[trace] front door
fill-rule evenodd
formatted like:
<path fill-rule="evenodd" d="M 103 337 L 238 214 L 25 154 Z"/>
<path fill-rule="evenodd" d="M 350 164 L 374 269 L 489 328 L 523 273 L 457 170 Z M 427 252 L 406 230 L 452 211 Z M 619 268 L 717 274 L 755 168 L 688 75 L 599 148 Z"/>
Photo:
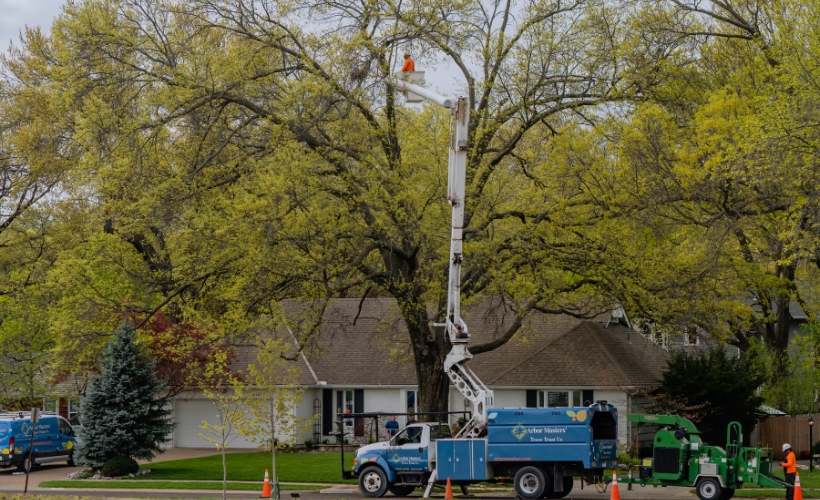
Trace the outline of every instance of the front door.
<path fill-rule="evenodd" d="M 393 469 L 398 472 L 422 471 L 427 469 L 427 450 L 422 442 L 424 426 L 412 426 L 403 430 L 395 436 L 391 442 L 391 446 L 388 451 L 387 457 L 390 462 Z"/>

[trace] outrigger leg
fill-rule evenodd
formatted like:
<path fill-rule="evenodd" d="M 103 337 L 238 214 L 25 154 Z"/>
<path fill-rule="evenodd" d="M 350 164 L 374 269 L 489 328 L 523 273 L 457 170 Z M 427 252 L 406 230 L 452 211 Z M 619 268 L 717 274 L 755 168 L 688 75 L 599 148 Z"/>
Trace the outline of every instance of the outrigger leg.
<path fill-rule="evenodd" d="M 430 495 L 432 491 L 432 489 L 437 479 L 437 470 L 433 470 L 424 493 L 423 498 L 429 498 Z"/>

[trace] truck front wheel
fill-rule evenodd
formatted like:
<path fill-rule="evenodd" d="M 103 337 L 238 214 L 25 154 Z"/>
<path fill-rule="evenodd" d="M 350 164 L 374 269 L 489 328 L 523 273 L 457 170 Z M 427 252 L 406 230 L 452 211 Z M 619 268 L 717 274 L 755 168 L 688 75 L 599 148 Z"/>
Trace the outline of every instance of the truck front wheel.
<path fill-rule="evenodd" d="M 535 500 L 542 497 L 546 488 L 546 476 L 540 468 L 531 466 L 521 468 L 516 474 L 515 479 L 515 489 L 517 494 L 521 497 L 527 500 Z"/>
<path fill-rule="evenodd" d="M 365 497 L 378 498 L 383 496 L 387 490 L 388 484 L 386 476 L 383 470 L 379 467 L 369 467 L 361 472 L 359 478 L 359 484 L 360 490 Z"/>
<path fill-rule="evenodd" d="M 706 477 L 708 478 L 701 478 L 696 487 L 697 494 L 700 500 L 719 500 L 722 494 L 722 488 L 716 478 Z"/>

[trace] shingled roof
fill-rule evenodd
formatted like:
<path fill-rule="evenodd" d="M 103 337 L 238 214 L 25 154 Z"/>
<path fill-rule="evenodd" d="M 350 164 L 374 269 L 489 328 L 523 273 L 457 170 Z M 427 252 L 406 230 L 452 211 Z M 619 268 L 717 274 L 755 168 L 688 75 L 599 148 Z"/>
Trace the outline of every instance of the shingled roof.
<path fill-rule="evenodd" d="M 614 322 L 605 327 L 608 316 L 593 320 L 580 320 L 569 316 L 534 313 L 528 316 L 519 332 L 511 341 L 495 350 L 475 356 L 469 365 L 486 384 L 496 386 L 568 386 L 615 387 L 651 385 L 658 382 L 667 356 L 666 352 L 633 330 Z M 416 385 L 415 367 L 409 354 L 405 325 L 401 318 L 394 299 L 374 298 L 362 302 L 358 299 L 340 299 L 332 301 L 325 311 L 323 327 L 317 338 L 319 348 L 307 356 L 319 380 L 334 385 L 364 386 L 375 385 Z M 483 343 L 503 335 L 514 319 L 514 314 L 499 301 L 465 307 L 464 316 L 471 334 L 471 346 Z M 310 385 L 316 382 L 306 379 L 303 368 L 302 382 Z"/>

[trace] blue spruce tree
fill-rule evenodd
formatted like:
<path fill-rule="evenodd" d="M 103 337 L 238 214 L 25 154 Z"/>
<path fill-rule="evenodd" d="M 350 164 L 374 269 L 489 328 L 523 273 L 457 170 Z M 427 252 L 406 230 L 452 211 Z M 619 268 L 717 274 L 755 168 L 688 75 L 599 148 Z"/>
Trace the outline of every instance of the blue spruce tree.
<path fill-rule="evenodd" d="M 105 350 L 101 373 L 93 377 L 84 397 L 81 398 L 81 412 L 83 423 L 79 432 L 81 439 L 77 451 L 78 462 L 99 469 L 109 460 L 115 457 L 149 460 L 163 451 L 160 447 L 174 427 L 170 410 L 165 408 L 170 398 L 162 396 L 164 385 L 153 373 L 153 362 L 146 354 L 141 343 L 137 342 L 136 333 L 132 323 L 126 320 L 115 331 Z"/>

